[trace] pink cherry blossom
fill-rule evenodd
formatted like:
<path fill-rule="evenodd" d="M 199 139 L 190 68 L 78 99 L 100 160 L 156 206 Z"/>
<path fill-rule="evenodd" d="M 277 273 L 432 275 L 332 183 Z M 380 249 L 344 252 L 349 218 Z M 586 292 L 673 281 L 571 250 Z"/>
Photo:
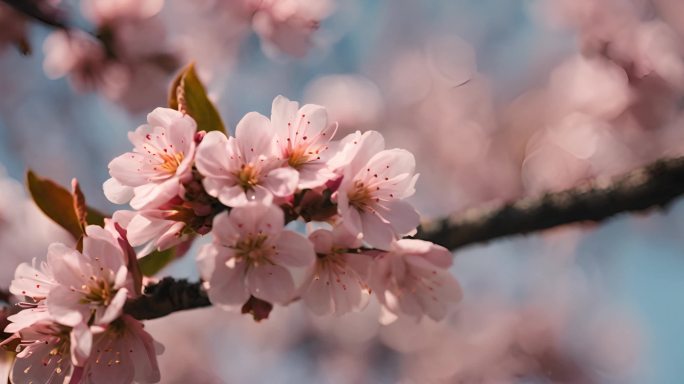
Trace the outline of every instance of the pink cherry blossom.
<path fill-rule="evenodd" d="M 40 322 L 22 330 L 22 331 L 6 340 L 3 344 L 18 339 L 20 352 L 16 356 L 10 376 L 12 383 L 32 383 L 63 384 L 71 376 L 73 369 L 71 354 L 72 346 L 69 328 L 50 322 Z"/>
<path fill-rule="evenodd" d="M 107 324 L 119 316 L 128 295 L 135 292 L 126 266 L 127 258 L 118 242 L 110 232 L 98 226 L 88 226 L 84 237 L 82 253 L 58 243 L 51 245 L 48 252 L 48 262 L 51 266 L 55 281 L 60 284 L 50 290 L 47 299 L 48 309 L 52 317 L 61 324 L 75 326 L 81 323 L 89 323 L 92 317 L 92 324 Z"/>
<path fill-rule="evenodd" d="M 313 44 L 312 39 L 313 32 L 318 29 L 321 20 L 329 14 L 332 8 L 331 1 L 323 1 L 309 2 L 301 0 L 252 0 L 254 11 L 252 19 L 252 27 L 262 40 L 262 46 L 266 53 L 280 51 L 290 55 L 300 57 L 305 55 Z"/>
<path fill-rule="evenodd" d="M 202 249 L 198 258 L 200 273 L 208 285 L 208 295 L 212 302 L 230 309 L 242 306 L 251 295 L 269 302 L 283 304 L 292 299 L 295 293 L 295 284 L 290 268 L 300 268 L 312 266 L 315 258 L 313 246 L 306 238 L 295 232 L 284 229 L 284 214 L 277 206 L 251 203 L 244 206 L 234 208 L 228 213 L 223 213 L 216 216 L 213 227 L 214 241 Z"/>
<path fill-rule="evenodd" d="M 104 183 L 104 193 L 110 201 L 120 204 L 129 202 L 134 209 L 153 208 L 166 202 L 178 195 L 182 183 L 191 177 L 193 159 L 196 145 L 194 139 L 197 127 L 195 121 L 189 116 L 168 108 L 157 108 L 147 116 L 148 124 L 142 125 L 128 135 L 134 146 L 134 151 L 119 156 L 109 163 L 109 172 L 112 177 Z"/>
<path fill-rule="evenodd" d="M 90 20 L 100 25 L 105 24 L 114 23 L 121 20 L 134 19 L 146 19 L 154 16 L 160 12 L 164 4 L 164 0 L 88 0 L 81 3 L 84 15 Z"/>
<path fill-rule="evenodd" d="M 388 249 L 392 241 L 413 233 L 419 222 L 419 215 L 411 205 L 403 200 L 415 193 L 414 186 L 418 176 L 415 172 L 415 158 L 410 152 L 400 149 L 384 150 L 384 140 L 378 132 L 369 131 L 362 134 L 358 131 L 344 138 L 340 144 L 341 150 L 331 161 L 331 165 L 340 169 L 343 175 L 342 182 L 334 197 L 337 201 L 339 212 L 347 229 L 375 248 Z"/>
<path fill-rule="evenodd" d="M 45 58 L 43 68 L 49 78 L 59 78 L 68 76 L 70 84 L 80 92 L 92 91 L 98 89 L 108 89 L 115 88 L 117 83 L 125 76 L 124 69 L 119 65 L 108 61 L 104 46 L 97 40 L 84 32 L 76 30 L 67 32 L 60 30 L 51 33 L 45 40 L 44 45 Z"/>
<path fill-rule="evenodd" d="M 11 286 L 11 292 L 29 297 L 39 303 L 44 299 L 50 318 L 59 323 L 73 327 L 91 322 L 95 324 L 105 324 L 115 319 L 120 315 L 126 299 L 129 293 L 133 294 L 132 282 L 128 275 L 125 254 L 112 234 L 103 228 L 96 226 L 87 226 L 82 253 L 61 243 L 52 243 L 48 249 L 47 262 L 42 265 L 40 270 L 26 264 L 20 265 Z M 39 319 L 45 314 L 40 310 L 32 309 L 31 313 L 22 316 Z"/>
<path fill-rule="evenodd" d="M 140 211 L 116 211 L 112 218 L 125 228 L 127 232 L 127 239 L 132 247 L 143 247 L 137 251 L 137 258 L 145 256 L 155 250 L 163 251 L 172 247 L 188 239 L 188 236 L 182 232 L 186 227 L 185 222 L 170 220 L 167 218 L 177 212 L 173 210 L 149 209 Z"/>
<path fill-rule="evenodd" d="M 370 295 L 367 283 L 368 274 L 372 259 L 371 255 L 355 252 L 361 245 L 360 241 L 340 227 L 336 227 L 333 231 L 322 229 L 317 230 L 309 235 L 309 240 L 313 243 L 317 258 L 303 292 L 304 302 L 311 311 L 319 315 L 333 314 L 340 315 L 352 311 L 359 311 L 367 306 Z"/>
<path fill-rule="evenodd" d="M 373 267 L 370 285 L 374 292 L 385 309 L 385 316 L 381 321 L 390 322 L 398 316 L 404 315 L 418 319 L 425 315 L 434 320 L 442 320 L 446 315 L 450 304 L 460 301 L 462 295 L 460 285 L 448 270 L 452 263 L 452 254 L 445 248 L 422 240 L 404 239 L 394 243 L 390 251 L 379 256 Z"/>
<path fill-rule="evenodd" d="M 317 105 L 307 104 L 299 108 L 299 104 L 282 96 L 278 96 L 273 100 L 271 118 L 271 124 L 276 136 L 276 142 L 280 149 L 281 156 L 287 160 L 288 165 L 299 172 L 299 182 L 298 187 L 302 189 L 319 187 L 336 176 L 328 167 L 327 163 L 333 151 L 329 150 L 330 142 L 337 129 L 337 123 L 329 124 L 326 108 Z"/>
<path fill-rule="evenodd" d="M 83 369 L 82 384 L 109 383 L 113 384 L 142 383 L 158 383 L 161 379 L 156 356 L 163 352 L 163 347 L 158 343 L 145 331 L 141 322 L 127 315 L 123 315 L 115 321 L 111 323 L 102 331 L 95 334 L 93 342 L 92 352 Z"/>
<path fill-rule="evenodd" d="M 272 201 L 273 197 L 284 198 L 293 194 L 297 188 L 298 174 L 294 169 L 282 166 L 282 159 L 278 156 L 273 134 L 268 118 L 252 111 L 242 118 L 236 128 L 235 137 L 228 138 L 222 133 L 216 131 L 207 133 L 198 147 L 195 166 L 204 177 L 203 184 L 207 193 L 211 196 L 218 198 L 221 203 L 231 207 L 241 206 L 253 201 L 268 203 Z"/>

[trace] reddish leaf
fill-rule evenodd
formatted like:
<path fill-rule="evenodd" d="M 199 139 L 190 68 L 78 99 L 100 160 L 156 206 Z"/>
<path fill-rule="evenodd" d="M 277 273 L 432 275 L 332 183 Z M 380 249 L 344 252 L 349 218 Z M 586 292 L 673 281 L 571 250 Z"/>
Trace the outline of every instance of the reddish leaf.
<path fill-rule="evenodd" d="M 32 198 L 41 211 L 45 213 L 48 217 L 66 230 L 77 240 L 83 236 L 85 227 L 89 224 L 104 225 L 104 219 L 105 215 L 94 209 L 87 207 L 84 197 L 75 178 L 72 182 L 73 193 L 70 193 L 67 189 L 48 179 L 40 177 L 30 170 L 27 173 L 27 186 Z"/>

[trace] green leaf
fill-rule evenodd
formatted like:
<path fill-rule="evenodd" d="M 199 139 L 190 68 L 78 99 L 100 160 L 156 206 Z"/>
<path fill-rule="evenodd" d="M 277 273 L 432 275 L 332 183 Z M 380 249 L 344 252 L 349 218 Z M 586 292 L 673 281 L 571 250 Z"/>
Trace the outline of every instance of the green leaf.
<path fill-rule="evenodd" d="M 207 132 L 212 131 L 219 131 L 225 133 L 225 127 L 219 114 L 213 103 L 209 99 L 204 86 L 198 76 L 194 67 L 194 63 L 192 63 L 180 72 L 172 84 L 170 91 L 168 103 L 170 108 L 176 109 L 191 116 L 196 121 L 199 131 L 203 130 Z"/>
<path fill-rule="evenodd" d="M 29 170 L 27 174 L 27 185 L 30 193 L 34 201 L 37 205 L 47 216 L 66 230 L 77 240 L 83 235 L 83 229 L 77 213 L 75 209 L 74 198 L 70 192 L 61 186 L 48 179 L 38 177 L 36 174 Z"/>
<path fill-rule="evenodd" d="M 171 248 L 163 251 L 155 251 L 144 257 L 139 260 L 139 266 L 141 271 L 144 276 L 153 276 L 175 259 L 176 255 L 175 248 Z"/>
<path fill-rule="evenodd" d="M 72 182 L 73 193 L 51 180 L 37 176 L 32 170 L 27 171 L 27 187 L 34 201 L 41 211 L 45 213 L 48 217 L 66 230 L 77 240 L 81 238 L 84 234 L 85 226 L 89 224 L 95 224 L 103 226 L 105 215 L 94 209 L 86 206 L 84 197 L 75 178 Z"/>

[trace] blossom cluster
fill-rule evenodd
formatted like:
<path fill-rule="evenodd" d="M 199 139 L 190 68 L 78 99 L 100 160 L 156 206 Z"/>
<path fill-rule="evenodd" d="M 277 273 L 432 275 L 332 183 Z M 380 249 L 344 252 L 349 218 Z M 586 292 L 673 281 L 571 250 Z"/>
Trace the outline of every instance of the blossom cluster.
<path fill-rule="evenodd" d="M 172 109 L 158 108 L 148 115 L 148 122 L 128 135 L 135 149 L 116 158 L 109 164 L 111 178 L 104 183 L 104 194 L 115 204 L 129 203 L 133 210 L 116 211 L 113 219 L 126 228 L 131 245 L 138 248 L 138 257 L 175 246 L 182 248 L 199 235 L 212 233 L 213 241 L 203 246 L 198 257 L 198 265 L 211 302 L 229 309 L 239 309 L 254 299 L 282 306 L 300 298 L 316 314 L 340 314 L 363 309 L 373 291 L 385 310 L 382 320 L 391 320 L 402 315 L 419 319 L 424 315 L 437 320 L 445 317 L 449 304 L 460 300 L 460 287 L 448 270 L 453 256 L 444 248 L 424 241 L 402 238 L 415 233 L 420 216 L 406 199 L 413 194 L 417 176 L 413 154 L 403 149 L 386 149 L 382 135 L 375 131 L 355 132 L 336 142 L 337 123 L 330 122 L 325 107 L 311 104 L 301 105 L 279 95 L 273 102 L 270 118 L 255 112 L 248 113 L 239 121 L 232 137 L 219 131 L 201 132 L 191 116 Z M 309 235 L 305 236 L 295 231 L 298 223 L 307 223 Z"/>
<path fill-rule="evenodd" d="M 46 74 L 51 78 L 68 77 L 70 83 L 78 92 L 99 91 L 108 99 L 120 104 L 132 112 L 141 112 L 160 101 L 159 95 L 163 95 L 170 75 L 178 68 L 179 58 L 168 38 L 166 28 L 159 16 L 164 4 L 164 0 L 85 0 L 80 3 L 82 16 L 93 25 L 95 32 L 91 34 L 80 30 L 55 30 L 44 41 L 45 60 L 43 65 Z"/>
<path fill-rule="evenodd" d="M 46 261 L 20 264 L 15 272 L 15 277 L 10 286 L 10 292 L 25 299 L 18 304 L 20 311 L 8 317 L 10 323 L 4 331 L 13 335 L 0 344 L 15 347 L 17 352 L 10 378 L 12 383 L 40 383 L 61 384 L 67 382 L 94 383 L 129 383 L 135 381 L 141 383 L 153 383 L 161 380 L 156 356 L 163 350 L 143 328 L 143 323 L 122 312 L 126 300 L 139 295 L 134 279 L 127 266 L 136 255 L 125 239 L 125 233 L 110 220 L 104 228 L 94 225 L 86 227 L 81 251 L 60 243 L 54 243 L 49 246 Z"/>

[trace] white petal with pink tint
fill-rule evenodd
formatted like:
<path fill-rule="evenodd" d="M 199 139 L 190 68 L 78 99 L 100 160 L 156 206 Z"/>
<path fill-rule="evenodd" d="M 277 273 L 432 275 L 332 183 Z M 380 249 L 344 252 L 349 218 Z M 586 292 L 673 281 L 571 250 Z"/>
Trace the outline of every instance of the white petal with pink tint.
<path fill-rule="evenodd" d="M 373 267 L 370 283 L 371 287 L 386 310 L 398 316 L 407 316 L 419 319 L 424 315 L 436 320 L 442 320 L 446 315 L 450 306 L 460 301 L 462 295 L 460 285 L 447 269 L 451 264 L 451 253 L 443 247 L 420 240 L 405 239 L 395 242 L 390 251 L 379 256 Z"/>
<path fill-rule="evenodd" d="M 194 136 L 197 128 L 194 120 L 189 116 L 168 108 L 157 108 L 147 116 L 148 124 L 142 125 L 129 134 L 129 139 L 134 146 L 134 150 L 119 156 L 110 162 L 109 169 L 112 178 L 103 185 L 106 195 L 112 202 L 120 203 L 130 196 L 131 206 L 136 209 L 149 208 L 161 205 L 178 194 L 182 182 L 189 178 L 195 150 Z"/>
<path fill-rule="evenodd" d="M 343 179 L 337 191 L 333 196 L 338 204 L 338 212 L 342 216 L 345 227 L 373 247 L 386 250 L 391 246 L 392 241 L 413 233 L 419 222 L 419 215 L 412 206 L 403 200 L 415 192 L 414 186 L 418 175 L 415 172 L 415 159 L 410 152 L 399 149 L 383 150 L 384 142 L 379 134 L 370 131 L 361 135 L 357 132 L 343 139 L 340 151 L 331 162 L 343 172 Z"/>
<path fill-rule="evenodd" d="M 288 165 L 299 172 L 299 189 L 314 188 L 323 185 L 327 181 L 336 177 L 328 165 L 328 161 L 332 154 L 330 143 L 337 129 L 337 123 L 329 124 L 326 108 L 308 103 L 300 108 L 297 102 L 293 102 L 282 96 L 277 96 L 272 103 L 271 124 L 276 136 L 276 141 L 282 157 L 287 161 Z"/>
<path fill-rule="evenodd" d="M 124 315 L 94 337 L 91 357 L 84 366 L 83 384 L 110 383 L 114 384 L 141 383 L 154 383 L 159 382 L 161 378 L 156 356 L 164 350 L 144 329 L 141 322 L 127 315 Z"/>
<path fill-rule="evenodd" d="M 323 229 L 314 231 L 309 237 L 314 244 L 317 254 L 316 263 L 309 273 L 309 277 L 303 289 L 303 299 L 308 308 L 317 315 L 335 314 L 340 315 L 352 311 L 359 311 L 367 305 L 370 293 L 366 282 L 373 256 L 361 253 L 354 253 L 361 243 L 355 237 L 351 236 L 340 226 L 331 231 Z"/>
<path fill-rule="evenodd" d="M 246 115 L 238 124 L 235 137 L 228 138 L 220 132 L 208 132 L 198 147 L 196 158 L 196 167 L 204 177 L 203 184 L 208 194 L 219 199 L 223 204 L 232 207 L 242 206 L 252 202 L 261 202 L 269 205 L 274 196 L 286 198 L 296 191 L 298 174 L 282 167 L 282 162 L 275 149 L 272 132 L 267 118 L 254 112 Z"/>
<path fill-rule="evenodd" d="M 231 309 L 239 307 L 248 299 L 250 294 L 265 301 L 282 304 L 286 303 L 294 297 L 296 289 L 290 268 L 307 267 L 314 263 L 315 255 L 312 244 L 304 237 L 292 231 L 284 230 L 284 214 L 278 206 L 251 203 L 217 215 L 213 225 L 214 241 L 202 249 L 198 262 L 201 276 L 206 281 L 210 300 Z"/>

